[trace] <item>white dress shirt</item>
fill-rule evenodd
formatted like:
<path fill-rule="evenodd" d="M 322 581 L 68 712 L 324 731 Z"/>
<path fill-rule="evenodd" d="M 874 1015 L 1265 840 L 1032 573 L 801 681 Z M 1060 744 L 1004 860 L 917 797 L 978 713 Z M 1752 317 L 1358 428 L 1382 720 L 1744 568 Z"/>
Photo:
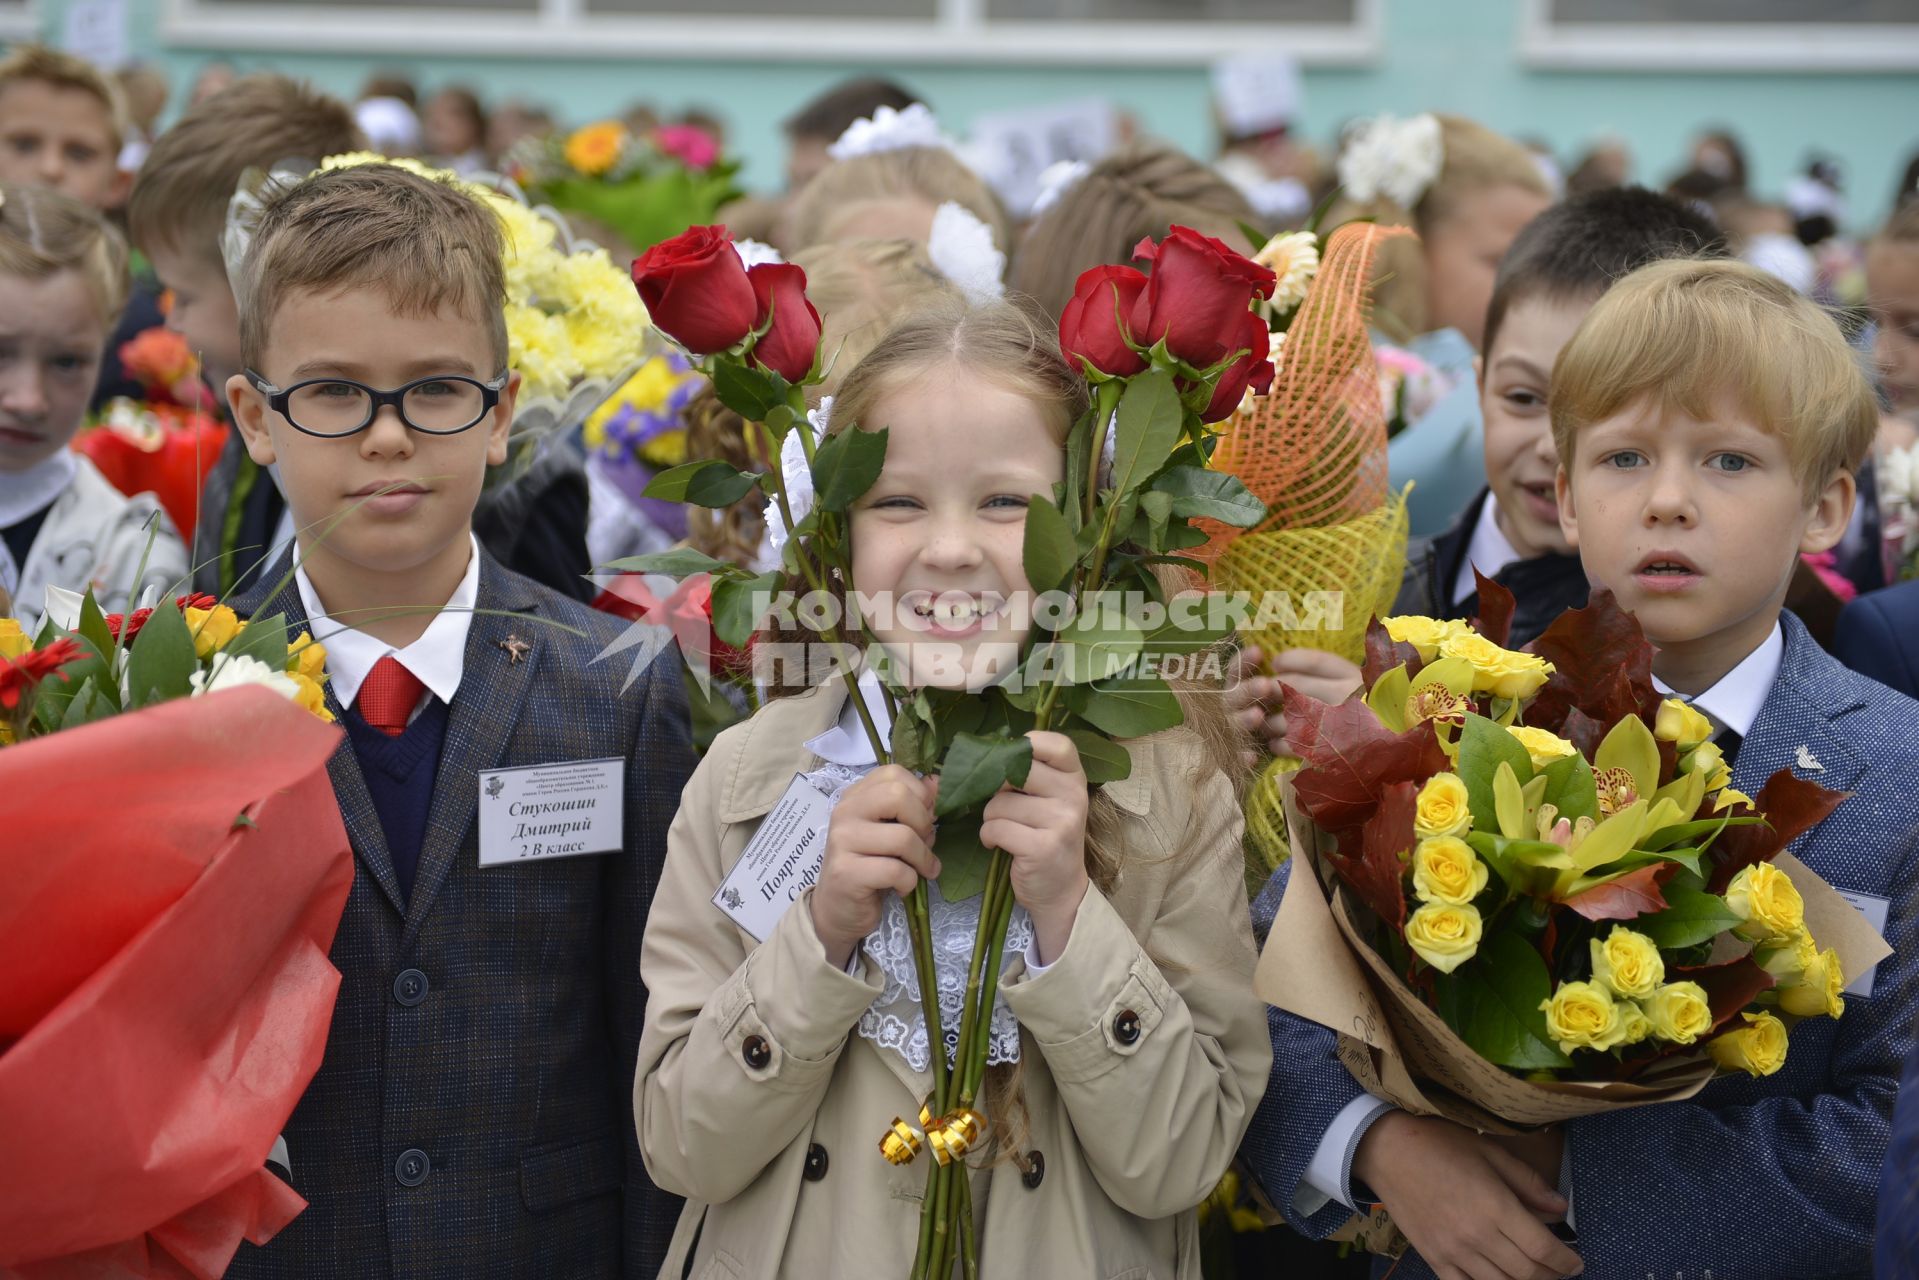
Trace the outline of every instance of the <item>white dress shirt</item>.
<path fill-rule="evenodd" d="M 342 708 L 351 706 L 368 674 L 381 658 L 391 655 L 427 687 L 420 706 L 428 694 L 450 704 L 463 676 L 464 652 L 476 602 L 481 558 L 477 539 L 471 536 L 469 561 L 461 581 L 419 638 L 401 649 L 329 616 L 303 567 L 295 569 L 295 580 L 314 640 L 325 647 L 330 686 Z M 423 601 L 422 608 L 436 607 Z"/>
<path fill-rule="evenodd" d="M 1489 579 L 1522 557 L 1497 525 L 1498 506 L 1496 496 L 1488 492 L 1481 509 L 1453 587 L 1452 603 L 1456 605 L 1474 594 L 1477 589 L 1474 569 Z"/>
<path fill-rule="evenodd" d="M 1783 631 L 1776 621 L 1768 636 L 1748 655 L 1704 692 L 1685 700 L 1710 718 L 1718 730 L 1729 729 L 1743 737 L 1749 733 L 1772 688 L 1783 662 Z M 1653 686 L 1665 697 L 1683 697 L 1655 677 Z"/>

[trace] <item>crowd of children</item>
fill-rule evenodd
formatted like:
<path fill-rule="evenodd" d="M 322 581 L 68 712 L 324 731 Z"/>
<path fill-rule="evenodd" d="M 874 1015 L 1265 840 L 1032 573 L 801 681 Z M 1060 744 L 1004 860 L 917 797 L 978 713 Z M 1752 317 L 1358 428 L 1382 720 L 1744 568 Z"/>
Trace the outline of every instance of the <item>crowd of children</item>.
<path fill-rule="evenodd" d="M 1088 395 L 1054 335 L 1079 276 L 1183 225 L 1251 251 L 1245 232 L 1368 218 L 1417 233 L 1385 242 L 1376 274 L 1374 341 L 1423 369 L 1432 393 L 1394 419 L 1392 485 L 1411 483 L 1412 534 L 1395 612 L 1472 619 L 1484 577 L 1513 593 L 1515 648 L 1606 587 L 1657 646 L 1654 680 L 1707 715 L 1742 790 L 1787 767 L 1852 797 L 1793 852 L 1872 917 L 1894 954 L 1851 987 L 1849 1014 L 1796 1032 L 1790 1065 L 1765 1079 L 1719 1079 L 1690 1099 L 1497 1138 L 1368 1095 L 1324 1028 L 1259 1003 L 1250 976 L 1291 872 L 1283 865 L 1248 906 L 1241 847 L 1247 762 L 1287 749 L 1281 685 L 1336 703 L 1360 687 L 1360 669 L 1321 651 L 1236 652 L 1230 689 L 1183 691 L 1184 725 L 1129 742 L 1131 778 L 1090 787 L 1072 738 L 1036 733 L 1029 778 L 988 803 L 981 837 L 1009 855 L 1017 906 L 984 1102 L 997 1136 L 970 1173 L 981 1270 L 989 1275 L 1199 1276 L 1197 1208 L 1235 1166 L 1273 1223 L 1241 1256 L 1294 1275 L 1363 1275 L 1370 1263 L 1316 1242 L 1381 1203 L 1412 1246 L 1390 1274 L 1493 1280 L 1564 1276 L 1870 1276 L 1919 1277 L 1919 815 L 1919 583 L 1886 538 L 1919 434 L 1919 189 L 1854 254 L 1862 284 L 1843 292 L 1831 172 L 1777 208 L 1748 193 L 1737 140 L 1707 135 L 1669 193 L 1625 184 L 1618 148 L 1594 153 L 1564 184 L 1536 150 L 1456 115 L 1361 122 L 1327 164 L 1230 93 L 1220 107 L 1229 158 L 1215 166 L 1143 137 L 1056 179 L 1022 217 L 938 135 L 877 147 L 874 122 L 925 110 L 897 84 L 848 82 L 789 118 L 788 191 L 724 211 L 741 247 L 803 266 L 826 333 L 829 435 L 855 420 L 890 424 L 884 468 L 850 515 L 853 591 L 1024 597 L 1026 501 L 1064 479 L 1066 431 Z M 329 767 L 357 872 L 331 957 L 342 977 L 324 1062 L 286 1127 L 277 1167 L 309 1204 L 269 1245 L 241 1247 L 232 1276 L 872 1276 L 907 1269 L 923 1178 L 872 1151 L 889 1114 L 911 1115 L 931 1080 L 912 957 L 888 910 L 937 868 L 931 781 L 876 759 L 857 725 L 894 709 L 835 683 L 776 697 L 697 754 L 677 655 L 628 673 L 600 656 L 626 626 L 595 599 L 588 529 L 639 518 L 591 485 L 576 421 L 498 484 L 522 382 L 506 340 L 506 232 L 490 207 L 434 175 L 378 163 L 323 170 L 270 191 L 240 240 L 229 206 L 258 173 L 372 148 L 482 175 L 552 121 L 451 87 L 421 100 L 403 80 L 376 80 L 353 106 L 271 73 L 208 79 L 175 124 L 156 134 L 153 86 L 30 46 L 0 60 L 0 595 L 32 632 L 53 589 L 94 590 L 107 610 L 194 589 L 325 639 L 328 706 L 346 733 Z M 120 339 L 161 320 L 184 337 L 231 431 L 206 467 L 195 527 L 176 529 L 152 494 L 122 494 L 69 444 L 111 386 Z M 797 774 L 833 798 L 818 880 L 760 941 L 714 905 L 724 880 Z M 481 821 L 478 779 L 590 767 L 616 798 L 592 855 L 513 861 Z M 756 571 L 779 566 L 777 533 L 747 504 L 678 522 L 689 546 Z M 739 417 L 701 386 L 678 409 L 686 456 L 767 467 Z M 936 898 L 935 943 L 965 953 L 978 918 Z M 968 664 L 1005 661 L 992 627 L 961 639 Z"/>

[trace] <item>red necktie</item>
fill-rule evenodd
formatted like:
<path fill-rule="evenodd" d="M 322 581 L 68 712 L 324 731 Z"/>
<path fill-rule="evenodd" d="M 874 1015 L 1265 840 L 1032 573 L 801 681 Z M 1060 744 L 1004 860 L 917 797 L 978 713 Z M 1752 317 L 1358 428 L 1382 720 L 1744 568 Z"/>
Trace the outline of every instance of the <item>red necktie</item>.
<path fill-rule="evenodd" d="M 367 724 L 391 737 L 398 737 L 403 733 L 425 687 L 422 681 L 389 654 L 378 660 L 361 685 L 354 704 L 358 713 Z"/>

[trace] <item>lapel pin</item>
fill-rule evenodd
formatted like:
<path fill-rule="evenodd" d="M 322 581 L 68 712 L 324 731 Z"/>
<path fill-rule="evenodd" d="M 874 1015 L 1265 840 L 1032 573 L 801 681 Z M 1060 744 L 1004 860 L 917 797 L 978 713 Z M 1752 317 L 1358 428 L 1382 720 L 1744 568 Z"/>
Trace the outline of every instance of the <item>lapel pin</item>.
<path fill-rule="evenodd" d="M 1796 764 L 1802 771 L 1817 772 L 1825 772 L 1825 767 L 1806 745 L 1799 745 L 1796 749 Z"/>
<path fill-rule="evenodd" d="M 498 642 L 496 646 L 508 654 L 510 665 L 519 665 L 531 651 L 532 646 L 515 634 L 510 634 L 504 639 Z"/>

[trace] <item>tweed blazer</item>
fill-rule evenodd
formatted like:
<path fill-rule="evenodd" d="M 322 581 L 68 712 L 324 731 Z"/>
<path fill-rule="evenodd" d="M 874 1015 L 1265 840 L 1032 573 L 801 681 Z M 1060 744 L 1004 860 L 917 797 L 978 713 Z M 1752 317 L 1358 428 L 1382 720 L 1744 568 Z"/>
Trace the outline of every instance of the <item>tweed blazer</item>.
<path fill-rule="evenodd" d="M 1887 1163 L 1880 1182 L 1877 1237 L 1878 1280 L 1919 1280 L 1919 1043 L 1908 1058 L 1892 1126 Z"/>
<path fill-rule="evenodd" d="M 343 743 L 328 765 L 355 852 L 356 876 L 331 956 L 343 976 L 322 1066 L 286 1127 L 293 1185 L 311 1205 L 266 1248 L 243 1247 L 229 1274 L 241 1277 L 653 1277 L 678 1214 L 678 1201 L 652 1186 L 639 1156 L 630 1093 L 646 1003 L 638 953 L 664 857 L 666 832 L 694 763 L 677 654 L 666 652 L 625 692 L 625 662 L 593 660 L 624 626 L 504 569 L 483 551 L 477 598 L 411 898 L 403 896 L 353 750 Z M 479 770 L 623 757 L 625 847 L 619 853 L 480 867 L 476 818 Z M 289 582 L 274 599 L 241 600 L 253 617 L 284 613 L 291 633 L 307 625 L 299 594 Z M 289 578 L 284 557 L 266 584 Z"/>
<path fill-rule="evenodd" d="M 1795 616 L 1785 612 L 1782 667 L 1735 760 L 1734 785 L 1752 795 L 1780 768 L 1852 794 L 1829 819 L 1793 843 L 1791 851 L 1836 889 L 1886 903 L 1885 936 L 1896 952 L 1877 967 L 1871 996 L 1849 996 L 1843 1020 L 1813 1019 L 1794 1029 L 1786 1066 L 1770 1077 L 1722 1076 L 1689 1101 L 1583 1118 L 1566 1124 L 1576 1245 L 1590 1277 L 1771 1280 L 1871 1276 L 1877 1191 L 1901 1069 L 1913 1039 L 1913 1010 L 1919 1006 L 1919 807 L 1919 704 L 1841 666 L 1818 647 Z M 1276 1010 L 1268 1010 L 1276 1055 L 1272 1080 L 1243 1147 L 1243 1157 L 1294 1227 L 1318 1239 L 1351 1215 L 1335 1202 L 1308 1218 L 1295 1213 L 1292 1200 L 1326 1126 L 1359 1089 L 1335 1058 L 1332 1032 Z M 1411 1255 L 1392 1273 L 1397 1280 L 1434 1274 Z M 1269 890 L 1260 903 L 1269 922 L 1279 897 Z"/>

